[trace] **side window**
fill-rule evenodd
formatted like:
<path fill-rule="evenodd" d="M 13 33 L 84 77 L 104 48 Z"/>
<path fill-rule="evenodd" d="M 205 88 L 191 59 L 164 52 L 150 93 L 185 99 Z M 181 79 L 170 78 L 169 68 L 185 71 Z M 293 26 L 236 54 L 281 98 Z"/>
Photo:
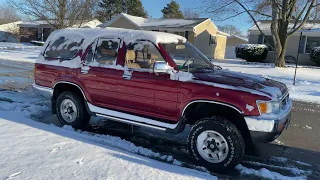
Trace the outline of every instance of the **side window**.
<path fill-rule="evenodd" d="M 83 37 L 74 35 L 76 36 L 68 37 L 64 37 L 64 36 L 57 38 L 59 39 L 54 40 L 52 44 L 50 44 L 46 50 L 45 55 L 46 58 L 60 58 L 66 60 L 70 60 L 75 57 L 75 56 L 81 48 L 81 46 L 84 40 Z"/>
<path fill-rule="evenodd" d="M 85 60 L 86 63 L 88 64 L 92 62 L 93 60 L 94 54 L 94 50 L 96 46 L 97 42 L 97 40 L 95 40 L 89 47 Z"/>
<path fill-rule="evenodd" d="M 113 65 L 115 64 L 118 53 L 118 51 L 120 40 L 116 39 L 100 39 L 98 42 L 95 53 L 94 57 L 95 61 L 102 65 Z"/>
<path fill-rule="evenodd" d="M 154 44 L 148 41 L 137 41 L 139 42 L 129 44 L 127 47 L 127 51 L 125 61 L 125 65 L 129 68 L 142 69 L 140 68 L 147 69 L 153 69 L 153 66 L 156 61 L 161 61 L 165 62 L 164 58 L 162 56 Z"/>
<path fill-rule="evenodd" d="M 85 61 L 87 64 L 92 62 L 94 53 L 93 51 L 93 47 L 91 47 L 93 46 L 89 47 L 85 60 Z"/>

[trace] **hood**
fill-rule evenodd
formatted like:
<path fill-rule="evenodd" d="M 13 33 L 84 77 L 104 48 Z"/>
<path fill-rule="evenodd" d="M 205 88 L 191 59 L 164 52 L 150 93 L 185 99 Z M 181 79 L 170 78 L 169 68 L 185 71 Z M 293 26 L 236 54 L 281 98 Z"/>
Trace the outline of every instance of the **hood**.
<path fill-rule="evenodd" d="M 273 99 L 277 99 L 283 96 L 288 90 L 285 84 L 280 82 L 269 79 L 256 75 L 234 72 L 227 70 L 216 70 L 214 71 L 197 73 L 193 73 L 194 79 L 198 81 L 204 82 L 206 84 L 210 84 L 217 87 L 228 88 L 233 89 L 250 92 L 254 94 L 264 95 L 269 97 Z"/>

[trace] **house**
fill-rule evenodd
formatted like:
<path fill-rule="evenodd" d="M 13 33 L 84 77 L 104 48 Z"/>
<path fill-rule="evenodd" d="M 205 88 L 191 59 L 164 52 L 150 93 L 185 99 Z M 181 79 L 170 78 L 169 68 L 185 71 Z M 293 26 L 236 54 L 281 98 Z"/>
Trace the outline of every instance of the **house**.
<path fill-rule="evenodd" d="M 218 59 L 224 59 L 227 40 L 227 37 L 225 33 L 219 31 L 212 21 L 208 18 L 181 19 L 148 19 L 140 17 L 130 15 L 122 13 L 113 18 L 109 21 L 101 25 L 102 28 L 108 27 L 112 27 L 141 30 L 158 31 L 171 33 L 179 35 L 186 37 L 188 41 L 192 43 L 202 52 L 208 57 Z"/>
<path fill-rule="evenodd" d="M 238 58 L 236 57 L 235 48 L 240 44 L 248 44 L 248 39 L 246 39 L 246 38 L 234 35 L 229 35 L 227 38 L 226 54 L 225 58 L 228 59 L 234 59 Z"/>
<path fill-rule="evenodd" d="M 296 32 L 290 37 L 288 39 L 287 44 L 286 57 L 286 61 L 295 62 L 298 56 L 298 63 L 305 65 L 315 65 L 310 59 L 310 53 L 312 48 L 320 45 L 320 21 L 314 21 L 308 22 L 302 27 L 302 29 Z M 266 36 L 265 38 L 261 34 L 257 27 L 255 25 L 249 29 L 249 44 L 265 44 L 270 46 L 269 42 L 265 39 L 267 38 L 273 44 L 273 40 L 270 28 L 271 24 L 271 21 L 264 20 L 266 21 L 258 21 L 258 25 Z M 272 48 L 269 48 L 269 52 L 266 61 L 269 62 L 274 62 L 275 60 L 274 52 Z M 293 23 L 289 23 L 288 31 L 293 28 Z M 300 36 L 302 32 L 301 41 L 300 43 Z"/>
<path fill-rule="evenodd" d="M 0 42 L 17 42 L 17 39 L 12 36 L 11 37 L 9 33 L 8 35 L 8 32 L 13 30 L 18 29 L 18 24 L 22 23 L 22 21 L 16 21 L 18 22 L 14 22 L 0 25 Z"/>
<path fill-rule="evenodd" d="M 250 41 L 246 38 L 234 35 L 231 35 L 227 37 L 227 46 L 236 46 L 240 44 L 248 44 L 248 41 Z"/>
<path fill-rule="evenodd" d="M 38 20 L 34 21 L 20 21 L 3 25 L 0 25 L 0 32 L 9 32 L 13 30 L 11 29 L 19 29 L 20 34 L 21 38 L 20 41 L 23 42 L 29 42 L 33 40 L 41 41 L 45 41 L 54 29 L 55 28 L 46 21 L 42 20 Z M 93 20 L 77 25 L 72 26 L 74 27 L 90 28 L 94 28 L 101 24 L 102 23 L 98 20 Z M 1 33 L 0 35 L 0 39 L 1 41 Z"/>

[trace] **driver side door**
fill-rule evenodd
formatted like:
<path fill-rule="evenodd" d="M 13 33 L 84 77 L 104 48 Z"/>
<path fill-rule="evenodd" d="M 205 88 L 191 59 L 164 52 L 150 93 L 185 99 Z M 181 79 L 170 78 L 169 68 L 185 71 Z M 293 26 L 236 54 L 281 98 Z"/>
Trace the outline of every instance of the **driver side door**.
<path fill-rule="evenodd" d="M 177 106 L 177 81 L 171 81 L 168 73 L 155 74 L 153 71 L 154 63 L 158 61 L 166 62 L 165 61 L 158 49 L 154 44 L 148 41 L 138 41 L 138 42 L 127 45 L 127 49 L 125 61 L 125 69 L 123 72 L 122 78 L 118 82 L 118 96 L 119 104 L 124 110 L 134 114 L 137 114 L 142 116 L 153 117 L 152 119 L 158 119 L 175 121 L 175 114 Z"/>

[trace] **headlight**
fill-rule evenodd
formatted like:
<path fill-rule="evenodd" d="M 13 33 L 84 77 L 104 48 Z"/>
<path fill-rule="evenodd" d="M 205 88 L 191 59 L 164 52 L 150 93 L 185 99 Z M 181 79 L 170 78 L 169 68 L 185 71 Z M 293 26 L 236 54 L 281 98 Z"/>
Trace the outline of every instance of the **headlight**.
<path fill-rule="evenodd" d="M 280 111 L 280 104 L 279 102 L 267 101 L 257 101 L 257 105 L 259 109 L 261 115 L 264 114 L 278 114 Z"/>

